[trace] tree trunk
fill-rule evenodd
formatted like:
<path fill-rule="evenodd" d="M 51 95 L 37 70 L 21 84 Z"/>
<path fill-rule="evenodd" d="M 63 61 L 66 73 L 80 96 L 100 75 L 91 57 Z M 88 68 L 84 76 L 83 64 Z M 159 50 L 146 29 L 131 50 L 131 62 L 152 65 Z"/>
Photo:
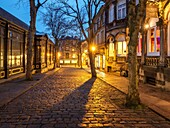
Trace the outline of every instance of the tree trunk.
<path fill-rule="evenodd" d="M 137 52 L 136 52 L 138 44 L 138 37 L 139 31 L 143 24 L 142 24 L 145 18 L 146 10 L 146 4 L 147 0 L 139 0 L 139 3 L 137 7 L 136 4 L 136 0 L 130 0 L 128 6 L 128 25 L 129 29 L 130 41 L 128 45 L 128 63 L 129 73 L 128 71 L 129 80 L 128 93 L 126 99 L 126 105 L 127 107 L 131 107 L 136 108 L 139 104 L 140 106 L 140 99 L 138 89 L 139 82 L 138 73 L 138 68 L 139 68 L 137 64 Z"/>
<path fill-rule="evenodd" d="M 92 77 L 97 77 L 96 71 L 95 68 L 95 55 L 94 50 L 93 52 L 91 48 L 93 44 L 92 42 L 93 38 L 93 29 L 92 28 L 94 27 L 91 27 L 89 31 L 89 40 L 88 45 L 89 55 L 90 63 L 91 73 Z"/>
<path fill-rule="evenodd" d="M 29 32 L 28 47 L 27 56 L 27 64 L 26 79 L 29 80 L 33 80 L 32 76 L 33 60 L 33 49 L 34 39 L 36 28 L 35 29 L 36 19 L 36 13 L 35 2 L 32 0 L 30 0 L 30 15 L 31 19 L 30 23 Z"/>
<path fill-rule="evenodd" d="M 96 71 L 95 69 L 95 65 L 94 61 L 95 63 L 94 58 L 94 53 L 93 52 L 89 50 L 89 55 L 90 63 L 91 73 L 92 77 L 97 77 Z"/>
<path fill-rule="evenodd" d="M 133 53 L 136 53 L 136 47 L 134 44 L 133 46 L 131 42 L 134 42 L 132 43 L 136 42 L 136 39 L 133 38 L 132 37 L 128 47 L 128 56 L 129 66 L 128 64 L 129 70 L 129 74 L 128 72 L 129 79 L 128 94 L 126 100 L 126 106 L 129 107 L 137 107 L 140 103 L 140 99 L 138 89 L 139 82 L 138 75 L 137 59 L 137 55 Z"/>

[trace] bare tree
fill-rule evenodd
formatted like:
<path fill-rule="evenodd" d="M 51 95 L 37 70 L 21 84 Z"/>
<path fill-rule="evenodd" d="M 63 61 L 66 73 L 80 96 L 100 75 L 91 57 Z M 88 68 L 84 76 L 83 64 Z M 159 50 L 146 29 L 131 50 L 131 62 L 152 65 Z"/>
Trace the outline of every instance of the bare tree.
<path fill-rule="evenodd" d="M 46 13 L 43 14 L 43 23 L 47 26 L 47 30 L 49 30 L 51 34 L 55 41 L 55 61 L 57 68 L 59 65 L 59 60 L 58 53 L 60 45 L 61 45 L 59 41 L 60 40 L 62 36 L 71 35 L 76 34 L 75 31 L 76 33 L 78 26 L 77 28 L 77 24 L 76 24 L 74 19 L 69 19 L 71 18 L 66 17 L 66 15 L 64 15 L 63 11 L 61 11 L 62 6 L 58 5 L 59 6 L 55 6 L 55 4 L 51 3 L 53 4 L 49 4 L 46 8 Z"/>
<path fill-rule="evenodd" d="M 85 39 L 88 43 L 89 56 L 90 60 L 90 65 L 91 69 L 92 77 L 96 77 L 97 76 L 96 74 L 94 62 L 94 54 L 92 52 L 91 48 L 93 44 L 93 40 L 94 36 L 93 31 L 94 24 L 95 24 L 93 20 L 101 6 L 102 6 L 103 2 L 102 0 L 82 0 L 81 3 L 77 0 L 75 0 L 75 5 L 71 5 L 69 0 L 60 0 L 60 1 L 64 6 L 65 7 L 63 11 L 66 15 L 70 16 L 75 18 L 79 24 L 81 30 L 83 34 Z M 86 31 L 87 29 L 87 27 L 85 27 L 85 24 L 88 25 L 88 30 L 89 36 Z"/>
<path fill-rule="evenodd" d="M 29 0 L 30 6 L 30 25 L 29 29 L 28 44 L 27 59 L 27 65 L 26 78 L 27 80 L 31 80 L 33 79 L 32 76 L 33 59 L 33 50 L 32 52 L 33 48 L 34 38 L 36 30 L 36 19 L 38 10 L 41 6 L 47 2 L 47 0 L 45 0 L 42 2 L 39 1 L 41 0 Z"/>
<path fill-rule="evenodd" d="M 136 51 L 138 43 L 138 36 L 140 29 L 141 26 L 143 26 L 142 24 L 145 18 L 146 6 L 147 0 L 139 0 L 139 3 L 136 7 L 136 0 L 130 0 L 128 5 L 128 22 L 129 32 L 130 40 L 128 46 L 128 55 L 129 79 L 128 94 L 126 100 L 126 105 L 129 107 L 138 107 L 136 106 L 140 105 L 140 99 L 138 89 L 139 82 L 138 77 L 137 57 Z"/>

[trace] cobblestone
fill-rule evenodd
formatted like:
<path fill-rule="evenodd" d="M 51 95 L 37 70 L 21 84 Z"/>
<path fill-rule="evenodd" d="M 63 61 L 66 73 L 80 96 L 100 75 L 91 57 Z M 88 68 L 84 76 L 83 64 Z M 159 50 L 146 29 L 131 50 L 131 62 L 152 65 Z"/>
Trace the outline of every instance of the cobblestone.
<path fill-rule="evenodd" d="M 0 109 L 0 128 L 51 128 L 53 127 L 58 128 L 67 127 L 65 128 L 73 127 L 77 128 L 78 127 L 103 127 L 107 128 L 114 127 L 116 128 L 121 127 L 129 128 L 134 127 L 165 128 L 170 128 L 170 122 L 166 120 L 147 108 L 140 110 L 134 110 L 126 109 L 123 105 L 125 100 L 125 96 L 123 93 L 99 79 L 91 78 L 89 74 L 82 69 L 74 68 L 62 68 L 57 72 L 49 77 L 45 79 L 36 86 L 25 93 L 11 102 L 3 108 Z"/>

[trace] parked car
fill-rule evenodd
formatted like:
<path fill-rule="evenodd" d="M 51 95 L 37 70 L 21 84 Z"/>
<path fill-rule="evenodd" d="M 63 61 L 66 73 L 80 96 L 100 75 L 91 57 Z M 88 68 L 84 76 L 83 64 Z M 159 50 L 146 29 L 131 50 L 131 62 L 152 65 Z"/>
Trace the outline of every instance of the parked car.
<path fill-rule="evenodd" d="M 128 77 L 128 63 L 123 64 L 120 68 L 120 76 L 123 76 Z"/>

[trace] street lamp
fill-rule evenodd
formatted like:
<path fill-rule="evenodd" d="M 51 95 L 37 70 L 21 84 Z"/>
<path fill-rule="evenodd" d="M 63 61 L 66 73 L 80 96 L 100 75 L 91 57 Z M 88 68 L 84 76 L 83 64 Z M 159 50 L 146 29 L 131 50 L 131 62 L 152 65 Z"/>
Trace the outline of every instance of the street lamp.
<path fill-rule="evenodd" d="M 146 30 L 150 27 L 148 23 L 144 24 L 144 27 Z"/>
<path fill-rule="evenodd" d="M 96 48 L 94 47 L 96 46 L 92 46 L 91 50 L 94 52 Z"/>

